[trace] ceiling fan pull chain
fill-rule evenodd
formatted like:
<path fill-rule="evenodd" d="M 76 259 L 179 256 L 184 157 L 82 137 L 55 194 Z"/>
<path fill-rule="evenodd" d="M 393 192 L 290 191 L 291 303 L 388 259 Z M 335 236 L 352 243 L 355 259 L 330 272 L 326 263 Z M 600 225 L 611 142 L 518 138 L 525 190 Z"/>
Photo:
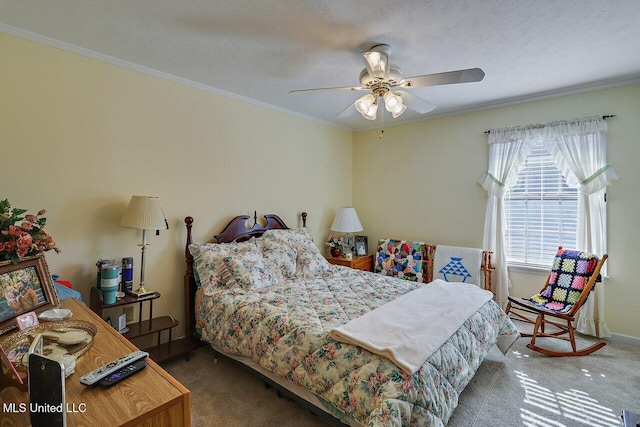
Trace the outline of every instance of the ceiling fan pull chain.
<path fill-rule="evenodd" d="M 379 139 L 381 140 L 383 139 L 384 129 L 384 113 L 382 110 L 381 115 L 381 131 L 379 135 Z"/>

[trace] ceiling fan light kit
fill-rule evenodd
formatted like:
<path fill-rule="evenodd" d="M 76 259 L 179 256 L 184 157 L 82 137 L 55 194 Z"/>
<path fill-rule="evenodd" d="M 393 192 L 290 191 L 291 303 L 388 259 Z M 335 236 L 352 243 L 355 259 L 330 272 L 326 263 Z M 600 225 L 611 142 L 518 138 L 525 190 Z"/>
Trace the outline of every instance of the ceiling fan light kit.
<path fill-rule="evenodd" d="M 363 117 L 369 120 L 375 120 L 377 112 L 378 104 L 377 97 L 372 94 L 368 94 L 358 98 L 355 102 L 355 106 L 357 111 L 361 113 Z"/>
<path fill-rule="evenodd" d="M 396 118 L 402 114 L 408 107 L 404 104 L 402 98 L 399 94 L 395 94 L 388 90 L 383 96 L 385 103 L 385 107 L 388 111 L 392 113 L 392 117 Z"/>
<path fill-rule="evenodd" d="M 391 113 L 393 118 L 399 117 L 408 108 L 424 115 L 436 108 L 436 106 L 419 97 L 404 91 L 393 92 L 393 88 L 406 89 L 431 86 L 475 82 L 483 80 L 485 73 L 479 68 L 465 69 L 447 72 L 404 78 L 401 70 L 389 63 L 390 46 L 385 44 L 376 44 L 368 51 L 362 53 L 366 68 L 361 71 L 360 76 L 361 86 L 308 89 L 291 91 L 291 93 L 326 91 L 370 91 L 370 93 L 360 97 L 354 102 L 355 108 L 364 118 L 375 121 L 379 104 L 378 99 L 383 98 L 385 109 Z M 340 117 L 347 114 L 348 107 L 337 116 Z"/>

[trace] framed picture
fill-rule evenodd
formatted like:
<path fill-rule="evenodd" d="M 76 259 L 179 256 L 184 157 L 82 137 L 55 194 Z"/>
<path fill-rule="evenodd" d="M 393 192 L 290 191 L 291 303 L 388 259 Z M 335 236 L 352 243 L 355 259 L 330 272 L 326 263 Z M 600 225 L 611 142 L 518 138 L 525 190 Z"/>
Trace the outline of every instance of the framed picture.
<path fill-rule="evenodd" d="M 0 335 L 18 326 L 17 317 L 33 311 L 36 315 L 44 311 L 59 306 L 59 300 L 44 255 L 40 255 L 33 257 L 27 258 L 16 264 L 10 261 L 0 262 Z"/>
<path fill-rule="evenodd" d="M 34 311 L 30 311 L 30 312 L 18 315 L 16 318 L 17 326 L 19 330 L 26 329 L 39 324 L 38 317 Z"/>
<path fill-rule="evenodd" d="M 355 248 L 356 256 L 366 256 L 368 252 L 368 249 L 367 236 L 355 236 Z"/>

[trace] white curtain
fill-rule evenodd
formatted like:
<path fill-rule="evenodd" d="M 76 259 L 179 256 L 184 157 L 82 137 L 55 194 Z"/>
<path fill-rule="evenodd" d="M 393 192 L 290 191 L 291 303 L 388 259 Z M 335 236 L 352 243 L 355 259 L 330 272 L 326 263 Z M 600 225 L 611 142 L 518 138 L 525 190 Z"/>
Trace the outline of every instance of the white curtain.
<path fill-rule="evenodd" d="M 479 182 L 488 193 L 483 242 L 483 249 L 493 251 L 493 261 L 495 268 L 493 279 L 493 285 L 496 302 L 503 308 L 507 306 L 510 285 L 507 267 L 504 236 L 505 222 L 503 203 L 503 196 L 508 189 L 517 183 L 518 172 L 532 149 L 524 142 L 531 137 L 531 129 L 519 127 L 491 130 L 489 136 L 489 168 Z"/>
<path fill-rule="evenodd" d="M 590 117 L 573 121 L 552 123 L 544 128 L 545 147 L 551 152 L 557 166 L 571 187 L 578 188 L 579 194 L 577 238 L 577 248 L 581 250 L 601 256 L 607 252 L 606 241 L 606 207 L 605 194 L 607 185 L 618 176 L 606 161 L 606 137 L 607 125 L 603 117 Z M 610 334 L 604 318 L 604 283 L 597 283 L 593 293 L 578 313 L 575 328 L 582 333 L 599 337 L 608 337 Z M 601 274 L 606 275 L 606 263 Z"/>
<path fill-rule="evenodd" d="M 606 213 L 605 190 L 610 181 L 619 177 L 606 161 L 606 121 L 601 117 L 586 117 L 588 118 L 537 125 L 490 130 L 489 140 L 489 169 L 479 182 L 488 193 L 485 222 L 483 247 L 494 252 L 495 277 L 494 288 L 497 302 L 504 308 L 507 304 L 510 285 L 506 260 L 507 256 L 504 236 L 505 222 L 502 198 L 505 192 L 517 182 L 517 175 L 531 149 L 526 143 L 542 138 L 568 185 L 578 189 L 580 194 L 578 210 L 577 249 L 601 256 L 606 253 Z M 604 289 L 602 283 L 598 283 L 594 291 L 577 316 L 576 327 L 579 332 L 600 337 L 610 336 L 604 317 Z M 606 264 L 601 275 L 606 275 Z"/>

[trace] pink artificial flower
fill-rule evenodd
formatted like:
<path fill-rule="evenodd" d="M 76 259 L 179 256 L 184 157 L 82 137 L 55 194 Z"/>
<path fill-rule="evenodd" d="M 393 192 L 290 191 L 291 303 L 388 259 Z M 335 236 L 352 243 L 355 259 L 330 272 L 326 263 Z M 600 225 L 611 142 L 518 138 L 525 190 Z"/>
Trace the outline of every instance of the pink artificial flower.
<path fill-rule="evenodd" d="M 28 232 L 23 232 L 16 241 L 17 251 L 19 257 L 24 257 L 29 251 L 31 247 L 32 243 L 32 237 Z"/>
<path fill-rule="evenodd" d="M 24 221 L 23 223 L 22 221 L 21 228 L 24 230 L 32 230 L 33 228 L 33 223 L 29 221 Z"/>
<path fill-rule="evenodd" d="M 37 222 L 37 216 L 36 216 L 32 214 L 26 214 L 25 217 L 26 220 L 33 223 L 36 222 Z"/>
<path fill-rule="evenodd" d="M 22 232 L 21 228 L 14 225 L 10 225 L 9 228 L 9 235 L 16 236 L 14 237 L 19 237 L 23 231 Z"/>

